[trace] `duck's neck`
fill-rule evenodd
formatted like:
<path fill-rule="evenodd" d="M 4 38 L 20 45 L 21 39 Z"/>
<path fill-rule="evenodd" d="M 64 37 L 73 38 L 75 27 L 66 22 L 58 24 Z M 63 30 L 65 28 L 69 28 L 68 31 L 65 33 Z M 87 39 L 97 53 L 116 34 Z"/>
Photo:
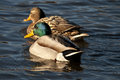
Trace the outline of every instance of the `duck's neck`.
<path fill-rule="evenodd" d="M 27 30 L 27 34 L 28 33 L 32 32 L 30 31 L 33 30 L 34 26 L 35 23 L 32 23 L 28 26 Z"/>
<path fill-rule="evenodd" d="M 32 24 L 34 24 L 41 18 L 37 18 L 34 20 L 32 20 Z"/>

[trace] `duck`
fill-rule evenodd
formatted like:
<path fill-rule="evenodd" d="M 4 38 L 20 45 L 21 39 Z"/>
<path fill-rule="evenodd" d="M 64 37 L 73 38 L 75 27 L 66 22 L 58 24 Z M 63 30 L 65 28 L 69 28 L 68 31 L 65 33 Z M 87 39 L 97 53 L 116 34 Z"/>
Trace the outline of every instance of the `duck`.
<path fill-rule="evenodd" d="M 35 35 L 39 36 L 39 38 L 30 46 L 29 50 L 30 54 L 34 55 L 35 56 L 40 58 L 49 60 L 62 61 L 72 62 L 74 61 L 78 62 L 80 61 L 80 57 L 83 52 L 84 51 L 81 51 L 79 47 L 66 37 L 61 35 L 52 34 L 52 32 L 50 26 L 46 23 L 42 22 L 38 22 L 40 23 L 35 24 L 34 29 L 32 29 L 30 33 L 24 36 L 24 38 L 30 38 L 34 36 Z"/>
<path fill-rule="evenodd" d="M 29 17 L 26 19 L 24 19 L 25 23 L 26 21 L 30 21 L 31 19 L 32 23 L 28 26 L 27 31 L 28 35 L 34 28 L 37 23 L 42 22 L 47 23 L 50 27 L 52 31 L 53 34 L 57 34 L 62 35 L 67 37 L 71 40 L 74 41 L 79 40 L 83 40 L 83 37 L 90 36 L 86 33 L 80 33 L 80 28 L 81 28 L 80 26 L 73 23 L 65 19 L 60 16 L 52 16 L 46 17 L 46 16 L 42 9 L 38 7 L 33 7 L 30 12 Z M 36 35 L 32 37 L 31 38 L 35 40 L 39 38 L 40 37 Z"/>

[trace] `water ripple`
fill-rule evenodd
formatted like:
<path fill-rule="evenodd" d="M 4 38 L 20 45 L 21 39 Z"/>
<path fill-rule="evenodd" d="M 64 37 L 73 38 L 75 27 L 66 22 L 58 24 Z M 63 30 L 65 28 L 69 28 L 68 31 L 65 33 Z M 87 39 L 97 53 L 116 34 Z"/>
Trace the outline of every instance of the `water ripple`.
<path fill-rule="evenodd" d="M 76 1 L 70 0 L 37 0 L 19 0 L 15 1 L 9 0 L 1 0 L 0 3 L 0 33 L 1 31 L 0 38 L 0 79 L 3 80 L 35 80 L 39 78 L 40 79 L 44 80 L 59 79 L 66 80 L 71 79 L 80 80 L 84 79 L 89 80 L 119 80 L 120 78 L 120 63 L 119 65 L 120 59 L 119 53 L 120 51 L 120 26 L 119 28 L 120 22 L 120 1 L 118 0 L 80 0 Z M 62 16 L 63 17 L 83 27 L 81 31 L 87 33 L 91 36 L 87 38 L 85 38 L 85 42 L 87 43 L 87 47 L 84 42 L 82 44 L 84 52 L 81 59 L 82 64 L 70 63 L 72 64 L 64 63 L 57 63 L 57 64 L 53 61 L 40 60 L 40 59 L 32 57 L 29 53 L 29 48 L 30 44 L 28 44 L 29 42 L 23 38 L 25 31 L 26 28 L 31 22 L 26 23 L 22 20 L 29 16 L 29 10 L 33 7 L 39 7 L 43 9 L 47 16 L 56 15 Z"/>

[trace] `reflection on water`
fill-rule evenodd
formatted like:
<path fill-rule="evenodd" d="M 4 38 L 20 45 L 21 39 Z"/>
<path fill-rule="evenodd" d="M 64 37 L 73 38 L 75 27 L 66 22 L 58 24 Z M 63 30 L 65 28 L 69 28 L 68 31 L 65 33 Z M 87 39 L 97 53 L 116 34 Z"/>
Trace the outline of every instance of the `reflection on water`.
<path fill-rule="evenodd" d="M 82 67 L 80 67 L 80 63 L 77 63 L 73 62 L 75 63 L 70 62 L 72 63 L 66 62 L 62 62 L 50 60 L 45 60 L 32 55 L 31 56 L 30 61 L 36 62 L 36 65 L 32 66 L 32 70 L 31 68 L 30 71 L 49 71 L 62 72 L 68 72 L 72 70 L 82 71 Z"/>
<path fill-rule="evenodd" d="M 15 0 L 17 1 L 11 0 L 0 0 L 0 80 L 39 80 L 37 79 L 46 80 L 52 80 L 54 79 L 69 80 L 67 79 L 74 80 L 119 80 L 120 78 L 120 54 L 119 56 L 120 48 L 120 26 L 119 28 L 120 22 L 120 1 L 118 0 L 79 0 L 75 1 L 71 0 L 38 0 Z M 23 37 L 25 33 L 25 29 L 30 23 L 31 22 L 25 23 L 24 24 L 23 19 L 27 17 L 31 8 L 36 6 L 42 8 L 45 12 L 47 16 L 56 15 L 62 16 L 63 17 L 77 24 L 82 26 L 81 31 L 87 33 L 91 36 L 86 38 L 85 37 L 85 42 L 76 43 L 79 44 L 81 48 L 84 52 L 81 57 L 81 64 L 77 63 L 61 63 L 59 62 L 42 60 L 37 58 L 32 57 L 29 53 L 28 49 L 31 44 L 32 41 L 24 39 Z"/>

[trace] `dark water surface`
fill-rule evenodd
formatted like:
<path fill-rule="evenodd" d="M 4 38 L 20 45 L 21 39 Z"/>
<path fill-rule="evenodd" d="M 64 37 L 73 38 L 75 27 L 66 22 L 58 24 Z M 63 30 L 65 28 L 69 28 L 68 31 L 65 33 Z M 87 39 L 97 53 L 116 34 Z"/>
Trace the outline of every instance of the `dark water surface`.
<path fill-rule="evenodd" d="M 120 0 L 52 0 L 49 1 L 45 0 L 0 0 L 0 80 L 120 80 Z M 28 16 L 30 8 L 37 6 L 41 8 L 45 11 L 45 12 L 47 16 L 56 15 L 62 16 L 63 17 L 71 21 L 84 27 L 82 31 L 87 33 L 91 36 L 84 39 L 88 43 L 87 45 L 83 45 L 84 54 L 82 54 L 81 59 L 81 65 L 73 63 L 69 64 L 65 63 L 56 63 L 53 61 L 45 61 L 37 62 L 36 60 L 40 61 L 38 60 L 40 59 L 35 59 L 30 57 L 28 49 L 30 44 L 26 42 L 29 41 L 23 38 L 24 34 L 22 30 L 23 28 L 27 27 L 30 23 L 31 22 L 24 23 L 26 22 L 21 21 Z"/>

